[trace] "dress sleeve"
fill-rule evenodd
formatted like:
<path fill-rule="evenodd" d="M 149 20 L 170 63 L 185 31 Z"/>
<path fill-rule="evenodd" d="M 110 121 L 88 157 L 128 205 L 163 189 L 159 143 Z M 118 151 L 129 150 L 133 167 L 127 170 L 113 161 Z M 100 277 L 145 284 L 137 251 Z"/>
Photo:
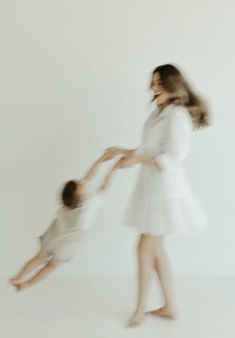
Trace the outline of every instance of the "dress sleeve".
<path fill-rule="evenodd" d="M 161 170 L 166 170 L 170 169 L 175 161 L 182 160 L 186 158 L 188 154 L 191 139 L 192 123 L 188 114 L 186 108 L 180 107 L 174 107 L 170 114 L 169 118 L 163 138 L 161 145 L 161 149 L 159 152 L 159 145 L 156 150 L 154 147 L 148 147 L 146 148 L 142 145 L 135 150 L 134 154 L 139 155 L 144 155 L 153 156 Z"/>
<path fill-rule="evenodd" d="M 156 161 L 163 170 L 168 169 L 172 167 L 173 162 L 178 161 L 184 160 L 188 155 L 190 144 L 191 139 L 192 123 L 189 116 L 187 111 L 184 108 L 176 107 L 169 118 L 169 122 L 166 128 L 166 132 L 163 140 L 163 144 L 161 152 L 155 152 L 154 155 Z"/>

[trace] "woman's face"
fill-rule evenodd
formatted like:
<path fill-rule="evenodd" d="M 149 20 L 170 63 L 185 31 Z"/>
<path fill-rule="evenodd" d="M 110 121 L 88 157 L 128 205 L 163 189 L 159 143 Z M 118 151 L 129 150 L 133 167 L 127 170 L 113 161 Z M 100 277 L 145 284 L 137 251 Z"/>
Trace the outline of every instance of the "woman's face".
<path fill-rule="evenodd" d="M 158 73 L 154 73 L 152 77 L 151 85 L 151 89 L 152 89 L 154 93 L 155 99 L 156 100 L 158 105 L 161 106 L 167 104 L 170 98 L 170 93 L 167 92 L 164 88 L 161 83 L 160 74 Z"/>

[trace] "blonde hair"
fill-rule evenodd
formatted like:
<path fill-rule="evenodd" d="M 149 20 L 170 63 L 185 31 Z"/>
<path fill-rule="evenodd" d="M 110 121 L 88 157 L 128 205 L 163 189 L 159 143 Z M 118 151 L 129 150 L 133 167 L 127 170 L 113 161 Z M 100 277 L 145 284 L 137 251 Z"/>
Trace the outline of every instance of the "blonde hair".
<path fill-rule="evenodd" d="M 188 110 L 192 118 L 193 123 L 195 128 L 201 128 L 210 126 L 209 120 L 209 116 L 208 111 L 206 104 L 193 90 L 185 79 L 181 72 L 174 66 L 170 64 L 166 64 L 158 67 L 154 69 L 152 75 L 158 73 L 160 77 L 161 84 L 166 91 L 171 94 L 170 101 L 176 105 L 180 105 L 185 106 Z M 153 100 L 154 101 L 156 97 L 154 95 Z M 150 86 L 152 88 L 152 80 Z"/>

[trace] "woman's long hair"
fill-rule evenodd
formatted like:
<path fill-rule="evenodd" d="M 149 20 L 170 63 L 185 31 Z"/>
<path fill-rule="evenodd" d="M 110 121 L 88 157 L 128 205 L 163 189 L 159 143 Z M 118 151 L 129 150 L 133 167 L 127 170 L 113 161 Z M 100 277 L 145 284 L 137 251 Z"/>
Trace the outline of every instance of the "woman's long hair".
<path fill-rule="evenodd" d="M 152 75 L 158 73 L 160 77 L 161 84 L 166 91 L 172 95 L 170 101 L 176 105 L 180 105 L 185 106 L 188 110 L 192 118 L 195 128 L 200 128 L 209 126 L 209 117 L 207 107 L 204 101 L 197 95 L 194 92 L 183 76 L 181 72 L 174 66 L 170 64 L 166 64 L 158 67 L 153 71 Z M 155 101 L 155 95 L 152 100 Z"/>

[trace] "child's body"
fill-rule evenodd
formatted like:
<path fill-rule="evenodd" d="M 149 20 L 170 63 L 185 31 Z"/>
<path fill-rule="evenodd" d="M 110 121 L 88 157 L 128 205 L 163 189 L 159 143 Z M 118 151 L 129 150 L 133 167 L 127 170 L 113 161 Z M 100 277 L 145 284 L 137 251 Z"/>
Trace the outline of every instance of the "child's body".
<path fill-rule="evenodd" d="M 105 192 L 110 183 L 112 175 L 115 170 L 123 167 L 123 160 L 118 161 L 109 172 L 103 183 L 98 189 L 94 191 L 90 182 L 100 164 L 104 161 L 109 160 L 122 153 L 114 150 L 105 153 L 95 162 L 82 180 L 74 181 L 69 181 L 64 187 L 62 195 L 63 206 L 59 209 L 56 217 L 50 226 L 43 235 L 39 237 L 40 241 L 40 249 L 36 256 L 26 263 L 16 277 L 10 279 L 11 284 L 19 290 L 30 286 L 34 284 L 45 277 L 59 265 L 71 259 L 75 255 L 78 244 L 86 229 L 88 229 L 94 221 L 97 211 L 102 204 L 105 198 Z M 35 268 L 42 264 L 42 268 L 31 278 L 25 281 L 26 276 Z"/>
<path fill-rule="evenodd" d="M 89 228 L 95 220 L 95 217 L 98 210 L 105 198 L 105 190 L 100 188 L 96 191 L 92 191 L 89 181 L 82 181 L 87 191 L 87 196 L 81 205 L 73 209 L 63 206 L 58 211 L 57 216 L 48 229 L 40 238 L 41 248 L 39 253 L 41 256 L 50 257 L 57 263 L 62 263 L 71 259 L 74 255 L 79 241 L 85 229 Z"/>

